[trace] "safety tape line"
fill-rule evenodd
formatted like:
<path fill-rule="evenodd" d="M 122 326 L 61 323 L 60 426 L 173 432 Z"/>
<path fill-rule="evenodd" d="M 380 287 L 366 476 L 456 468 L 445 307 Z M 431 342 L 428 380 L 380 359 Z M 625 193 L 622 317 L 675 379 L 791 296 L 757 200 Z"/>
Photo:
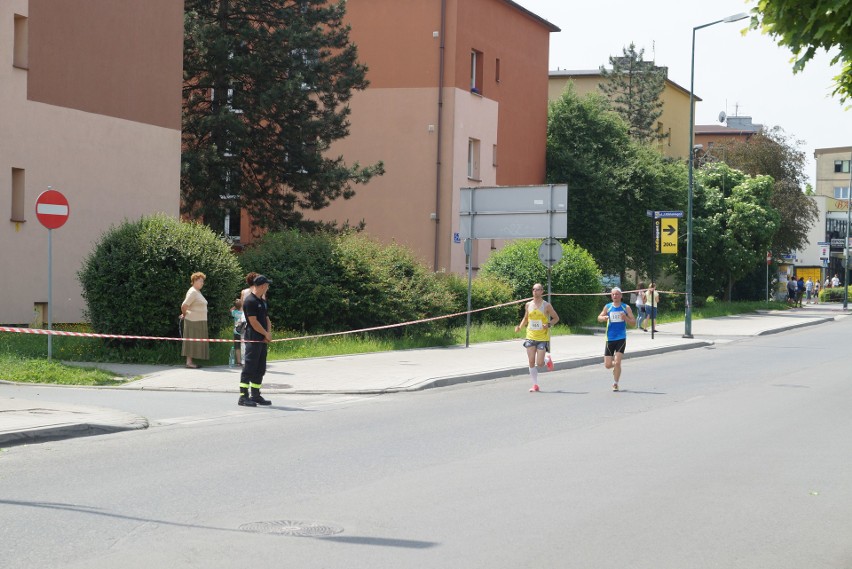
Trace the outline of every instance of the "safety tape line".
<path fill-rule="evenodd" d="M 233 343 L 234 339 L 177 338 L 171 337 L 141 336 L 75 332 L 52 330 L 0 326 L 0 332 L 77 337 L 146 340 L 169 341 L 182 341 L 220 343 Z M 271 342 L 278 342 L 304 340 L 382 330 L 451 318 L 468 314 L 468 310 L 456 313 L 395 324 L 372 327 L 346 331 L 305 336 L 275 339 Z M 517 304 L 529 301 L 531 297 L 521 300 L 504 303 L 469 311 L 471 314 L 488 310 Z M 242 340 L 248 343 L 263 343 L 263 341 L 253 340 Z"/>
<path fill-rule="evenodd" d="M 9 327 L 0 326 L 0 332 L 76 337 L 139 340 L 204 342 L 211 343 L 233 343 L 235 339 L 218 339 L 167 337 L 74 332 L 31 328 Z M 272 343 L 314 339 L 390 329 L 446 319 L 527 302 L 533 299 L 529 297 L 524 299 L 508 302 L 469 311 L 464 311 L 451 314 L 399 323 L 338 332 L 274 339 Z M 607 296 L 611 293 L 604 292 L 602 293 L 551 293 L 552 296 Z M 673 291 L 657 291 L 663 294 L 685 294 Z M 263 341 L 253 340 L 241 340 L 247 343 L 263 343 Z M 638 292 L 638 290 L 623 291 L 624 293 Z"/>

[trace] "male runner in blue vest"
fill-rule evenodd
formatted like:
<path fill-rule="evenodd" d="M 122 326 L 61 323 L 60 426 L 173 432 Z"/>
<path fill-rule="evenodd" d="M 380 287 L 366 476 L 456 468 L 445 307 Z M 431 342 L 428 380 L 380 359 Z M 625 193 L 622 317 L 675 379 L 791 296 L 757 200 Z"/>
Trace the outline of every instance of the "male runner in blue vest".
<path fill-rule="evenodd" d="M 622 290 L 618 287 L 613 287 L 611 291 L 612 302 L 605 306 L 597 318 L 599 322 L 607 322 L 607 339 L 604 357 L 604 364 L 606 369 L 612 369 L 614 378 L 613 391 L 619 391 L 619 381 L 621 373 L 621 362 L 626 348 L 627 324 L 634 325 L 635 321 L 630 305 L 622 304 Z"/>

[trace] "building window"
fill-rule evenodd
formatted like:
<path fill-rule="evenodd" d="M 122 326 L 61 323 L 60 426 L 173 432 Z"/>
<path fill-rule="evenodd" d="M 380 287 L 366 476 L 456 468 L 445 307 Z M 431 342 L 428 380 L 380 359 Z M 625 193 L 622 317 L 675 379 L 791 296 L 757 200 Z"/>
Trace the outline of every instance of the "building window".
<path fill-rule="evenodd" d="M 849 198 L 849 187 L 834 187 L 834 199 L 841 199 L 845 200 Z"/>
<path fill-rule="evenodd" d="M 495 143 L 492 148 L 492 164 L 494 167 L 498 167 L 497 152 L 497 146 Z"/>
<path fill-rule="evenodd" d="M 472 49 L 471 54 L 470 85 L 470 89 L 472 93 L 482 94 L 482 73 L 483 53 Z"/>
<path fill-rule="evenodd" d="M 24 69 L 28 69 L 28 30 L 27 17 L 15 13 L 14 18 L 14 43 L 13 66 L 19 68 Z"/>
<path fill-rule="evenodd" d="M 241 211 L 238 207 L 233 209 L 227 210 L 224 219 L 224 234 L 229 237 L 231 237 L 234 241 L 238 242 L 240 238 L 241 222 Z"/>
<path fill-rule="evenodd" d="M 12 168 L 12 181 L 11 204 L 11 221 L 16 222 L 25 222 L 25 169 Z"/>
<path fill-rule="evenodd" d="M 850 160 L 835 160 L 834 165 L 834 173 L 850 173 Z"/>
<path fill-rule="evenodd" d="M 496 59 L 495 74 L 495 79 L 498 84 L 500 81 L 500 59 L 498 58 Z"/>
<path fill-rule="evenodd" d="M 469 139 L 468 148 L 467 178 L 474 180 L 480 180 L 480 141 L 476 139 Z"/>

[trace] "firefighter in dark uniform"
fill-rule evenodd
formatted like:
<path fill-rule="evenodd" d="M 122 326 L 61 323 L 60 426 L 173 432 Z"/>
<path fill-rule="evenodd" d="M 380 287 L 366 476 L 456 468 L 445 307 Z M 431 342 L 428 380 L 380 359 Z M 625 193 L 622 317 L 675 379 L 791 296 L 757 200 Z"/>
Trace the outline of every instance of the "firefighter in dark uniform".
<path fill-rule="evenodd" d="M 255 407 L 259 405 L 271 405 L 271 401 L 262 397 L 260 390 L 266 368 L 268 345 L 271 340 L 271 322 L 268 316 L 268 307 L 265 296 L 271 282 L 268 278 L 262 275 L 258 275 L 254 279 L 251 286 L 251 291 L 245 298 L 243 302 L 243 310 L 247 323 L 245 335 L 246 344 L 240 381 L 240 396 L 237 405 Z"/>

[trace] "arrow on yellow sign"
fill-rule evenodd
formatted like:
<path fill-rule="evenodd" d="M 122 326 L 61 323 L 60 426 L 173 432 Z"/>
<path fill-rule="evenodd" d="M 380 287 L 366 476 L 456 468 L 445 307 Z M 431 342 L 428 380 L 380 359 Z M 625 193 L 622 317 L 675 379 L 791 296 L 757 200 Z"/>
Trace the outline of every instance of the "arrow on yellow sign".
<path fill-rule="evenodd" d="M 677 254 L 678 248 L 678 222 L 677 218 L 664 218 L 660 220 L 660 229 L 661 233 L 660 238 L 660 253 L 665 254 Z"/>

